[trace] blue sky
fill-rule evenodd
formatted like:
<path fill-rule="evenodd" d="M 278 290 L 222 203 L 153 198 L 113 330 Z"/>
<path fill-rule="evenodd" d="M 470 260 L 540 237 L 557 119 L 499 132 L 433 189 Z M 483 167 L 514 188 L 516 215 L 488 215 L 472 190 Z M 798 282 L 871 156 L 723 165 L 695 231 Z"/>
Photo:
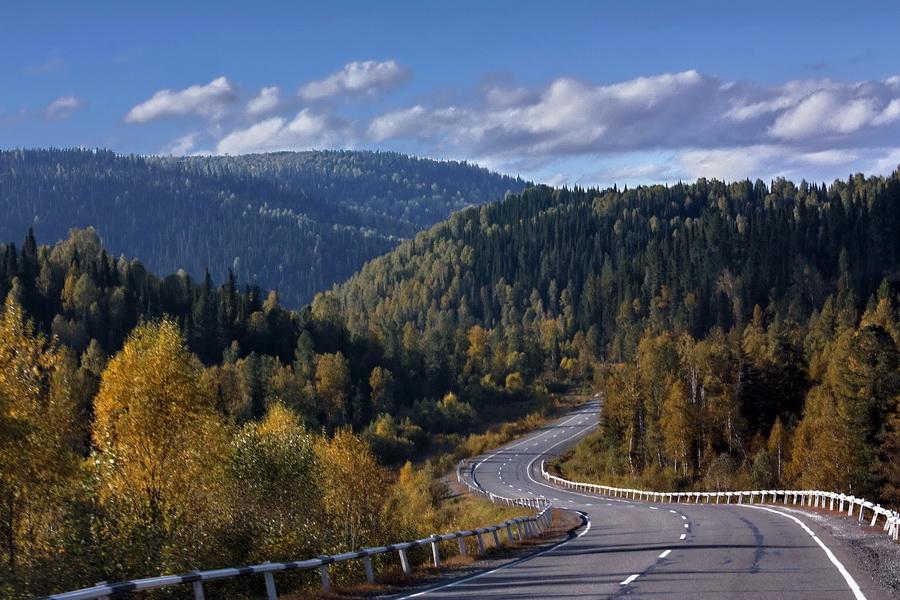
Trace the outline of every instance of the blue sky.
<path fill-rule="evenodd" d="M 552 183 L 619 184 L 696 178 L 787 177 L 828 180 L 856 171 L 889 173 L 900 163 L 900 2 L 749 2 L 418 2 L 32 2 L 5 6 L 0 24 L 0 147 L 85 146 L 140 153 L 230 153 L 309 148 L 385 148 L 441 158 L 468 159 L 502 171 Z"/>

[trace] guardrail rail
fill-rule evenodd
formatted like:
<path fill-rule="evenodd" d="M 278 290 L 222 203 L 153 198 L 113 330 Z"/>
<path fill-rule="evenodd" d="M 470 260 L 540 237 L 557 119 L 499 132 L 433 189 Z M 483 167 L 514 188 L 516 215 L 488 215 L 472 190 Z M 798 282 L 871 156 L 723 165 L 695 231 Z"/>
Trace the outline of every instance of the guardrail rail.
<path fill-rule="evenodd" d="M 871 512 L 870 526 L 875 527 L 879 518 L 883 517 L 883 530 L 896 542 L 900 536 L 900 513 L 883 507 L 865 499 L 846 494 L 816 490 L 771 490 L 696 492 L 664 492 L 625 488 L 571 481 L 554 475 L 546 471 L 545 462 L 541 461 L 541 475 L 547 481 L 568 489 L 601 495 L 659 502 L 673 502 L 712 503 L 714 497 L 716 505 L 724 500 L 725 505 L 731 503 L 734 498 L 737 504 L 743 504 L 745 499 L 752 505 L 758 496 L 760 504 L 770 497 L 773 504 L 777 504 L 779 496 L 783 499 L 783 503 L 818 508 L 825 508 L 827 503 L 829 510 L 846 511 L 848 516 L 856 514 L 859 522 L 868 520 L 867 510 Z"/>
<path fill-rule="evenodd" d="M 457 539 L 457 553 L 461 556 L 469 555 L 465 540 L 475 537 L 479 556 L 483 555 L 489 546 L 484 537 L 488 536 L 493 547 L 502 547 L 504 532 L 507 544 L 541 535 L 551 524 L 554 506 L 544 499 L 506 497 L 487 492 L 471 476 L 471 466 L 464 461 L 456 468 L 457 481 L 470 492 L 497 504 L 532 508 L 539 511 L 532 516 L 515 518 L 496 524 L 474 529 L 434 535 L 417 540 L 401 542 L 385 546 L 365 548 L 350 552 L 290 562 L 269 562 L 247 566 L 198 571 L 175 575 L 167 575 L 110 583 L 103 582 L 91 587 L 46 596 L 37 600 L 104 600 L 116 594 L 150 590 L 191 584 L 195 600 L 205 600 L 204 583 L 213 581 L 253 575 L 263 576 L 267 600 L 277 600 L 278 595 L 274 574 L 289 571 L 319 569 L 322 590 L 327 593 L 332 589 L 328 565 L 351 560 L 361 560 L 367 582 L 374 583 L 375 577 L 372 556 L 396 551 L 403 572 L 408 575 L 413 571 L 408 550 L 430 545 L 434 567 L 441 566 L 440 543 Z M 467 467 L 470 472 L 471 482 L 462 473 Z"/>

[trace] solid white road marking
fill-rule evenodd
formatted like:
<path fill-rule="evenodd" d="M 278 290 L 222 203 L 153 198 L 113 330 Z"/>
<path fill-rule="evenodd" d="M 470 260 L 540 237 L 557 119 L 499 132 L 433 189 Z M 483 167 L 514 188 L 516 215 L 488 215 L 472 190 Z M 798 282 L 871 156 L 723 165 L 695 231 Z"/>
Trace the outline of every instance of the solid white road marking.
<path fill-rule="evenodd" d="M 628 585 L 638 578 L 640 574 L 634 574 L 630 576 L 619 585 L 623 585 L 622 586 Z"/>
<path fill-rule="evenodd" d="M 398 600 L 405 600 L 418 597 L 423 596 L 429 593 L 453 587 L 497 572 L 508 567 L 514 566 L 551 552 L 576 539 L 581 537 L 590 531 L 591 527 L 591 521 L 583 512 L 582 515 L 587 521 L 585 528 L 575 536 L 564 540 L 551 547 L 513 561 L 504 564 L 489 571 L 485 571 L 465 578 L 399 598 Z"/>
<path fill-rule="evenodd" d="M 750 508 L 767 511 L 772 513 L 777 514 L 792 520 L 803 528 L 822 549 L 844 578 L 847 584 L 854 596 L 857 600 L 867 600 L 856 581 L 834 554 L 808 526 L 802 521 L 796 517 L 787 513 L 769 508 L 751 505 L 740 505 Z"/>
<path fill-rule="evenodd" d="M 671 549 L 667 549 L 667 550 L 660 554 L 659 557 L 660 558 L 665 558 L 671 553 Z"/>

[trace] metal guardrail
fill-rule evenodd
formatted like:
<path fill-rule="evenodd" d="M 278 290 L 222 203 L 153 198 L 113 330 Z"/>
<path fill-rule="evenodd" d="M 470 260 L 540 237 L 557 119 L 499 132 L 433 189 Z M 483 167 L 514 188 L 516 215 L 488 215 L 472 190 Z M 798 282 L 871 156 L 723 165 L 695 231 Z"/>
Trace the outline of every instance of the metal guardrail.
<path fill-rule="evenodd" d="M 549 527 L 552 520 L 553 506 L 544 499 L 512 498 L 496 495 L 486 491 L 476 482 L 471 484 L 463 475 L 463 462 L 457 466 L 457 481 L 469 491 L 497 504 L 535 508 L 539 511 L 534 516 L 517 518 L 473 530 L 459 531 L 378 547 L 364 548 L 356 551 L 304 560 L 280 563 L 268 562 L 250 566 L 199 571 L 176 575 L 168 575 L 111 583 L 102 582 L 92 587 L 45 596 L 38 600 L 104 600 L 113 595 L 127 592 L 146 591 L 187 584 L 192 585 L 194 600 L 205 600 L 204 583 L 244 576 L 261 575 L 264 581 L 267 600 L 277 600 L 278 596 L 274 573 L 301 570 L 318 569 L 323 591 L 328 592 L 332 589 L 328 565 L 351 560 L 362 560 L 366 579 L 370 583 L 374 583 L 375 577 L 372 556 L 397 551 L 402 571 L 407 575 L 413 572 L 408 550 L 430 545 L 434 567 L 441 566 L 440 542 L 457 540 L 457 553 L 461 556 L 469 555 L 465 539 L 474 537 L 477 544 L 477 554 L 484 554 L 488 546 L 484 537 L 489 535 L 493 547 L 503 546 L 502 532 L 509 543 L 540 535 Z"/>
<path fill-rule="evenodd" d="M 896 541 L 900 538 L 900 513 L 882 507 L 865 499 L 841 493 L 829 492 L 817 490 L 769 490 L 710 492 L 662 492 L 616 487 L 572 481 L 548 473 L 542 460 L 541 465 L 541 473 L 544 479 L 568 489 L 611 496 L 659 502 L 687 502 L 711 504 L 714 497 L 717 505 L 723 498 L 725 504 L 731 503 L 734 498 L 738 504 L 744 503 L 744 498 L 752 505 L 756 496 L 762 504 L 771 496 L 771 503 L 777 503 L 779 496 L 783 498 L 783 503 L 818 508 L 825 508 L 827 503 L 829 510 L 846 511 L 848 516 L 853 516 L 856 511 L 858 521 L 862 522 L 867 519 L 866 510 L 871 511 L 870 527 L 875 527 L 880 516 L 884 518 L 883 530 Z"/>

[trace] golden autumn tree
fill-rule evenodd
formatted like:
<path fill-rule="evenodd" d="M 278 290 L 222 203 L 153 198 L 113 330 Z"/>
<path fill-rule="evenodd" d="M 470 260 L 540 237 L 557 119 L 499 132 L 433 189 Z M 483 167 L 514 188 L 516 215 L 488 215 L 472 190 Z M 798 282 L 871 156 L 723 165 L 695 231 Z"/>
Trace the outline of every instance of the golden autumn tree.
<path fill-rule="evenodd" d="M 105 533 L 114 545 L 126 570 L 142 574 L 186 569 L 202 564 L 212 556 L 221 557 L 217 534 L 227 523 L 225 470 L 228 454 L 227 431 L 200 382 L 201 366 L 188 350 L 177 324 L 167 319 L 137 326 L 120 352 L 107 364 L 95 404 L 95 418 L 92 431 L 99 501 L 108 516 Z"/>
<path fill-rule="evenodd" d="M 1 574 L 5 570 L 12 574 L 38 561 L 45 560 L 58 549 L 59 537 L 67 526 L 66 511 L 79 472 L 75 423 L 77 410 L 71 391 L 74 386 L 75 368 L 55 343 L 36 331 L 16 298 L 18 285 L 16 280 L 0 314 L 0 530 Z"/>
<path fill-rule="evenodd" d="M 347 429 L 341 429 L 330 439 L 323 439 L 316 445 L 316 452 L 323 467 L 322 486 L 322 502 L 327 521 L 332 524 L 335 549 L 354 549 L 364 545 L 378 542 L 383 531 L 380 517 L 386 488 L 385 474 L 367 443 Z"/>
<path fill-rule="evenodd" d="M 438 481 L 430 464 L 426 464 L 423 468 L 415 468 L 408 460 L 400 470 L 398 477 L 391 490 L 383 509 L 385 522 L 390 523 L 397 538 L 412 537 L 422 537 L 435 533 L 441 524 L 439 519 L 438 508 L 441 496 L 437 485 Z"/>
<path fill-rule="evenodd" d="M 350 377 L 349 363 L 341 352 L 318 355 L 315 362 L 315 391 L 320 411 L 324 417 L 324 422 L 337 424 L 343 422 L 346 410 L 349 395 Z"/>
<path fill-rule="evenodd" d="M 680 466 L 683 474 L 688 476 L 688 461 L 694 439 L 694 419 L 691 413 L 688 392 L 682 379 L 676 379 L 670 384 L 668 392 L 662 401 L 660 425 L 667 456 L 673 460 L 673 472 L 677 474 Z"/>

